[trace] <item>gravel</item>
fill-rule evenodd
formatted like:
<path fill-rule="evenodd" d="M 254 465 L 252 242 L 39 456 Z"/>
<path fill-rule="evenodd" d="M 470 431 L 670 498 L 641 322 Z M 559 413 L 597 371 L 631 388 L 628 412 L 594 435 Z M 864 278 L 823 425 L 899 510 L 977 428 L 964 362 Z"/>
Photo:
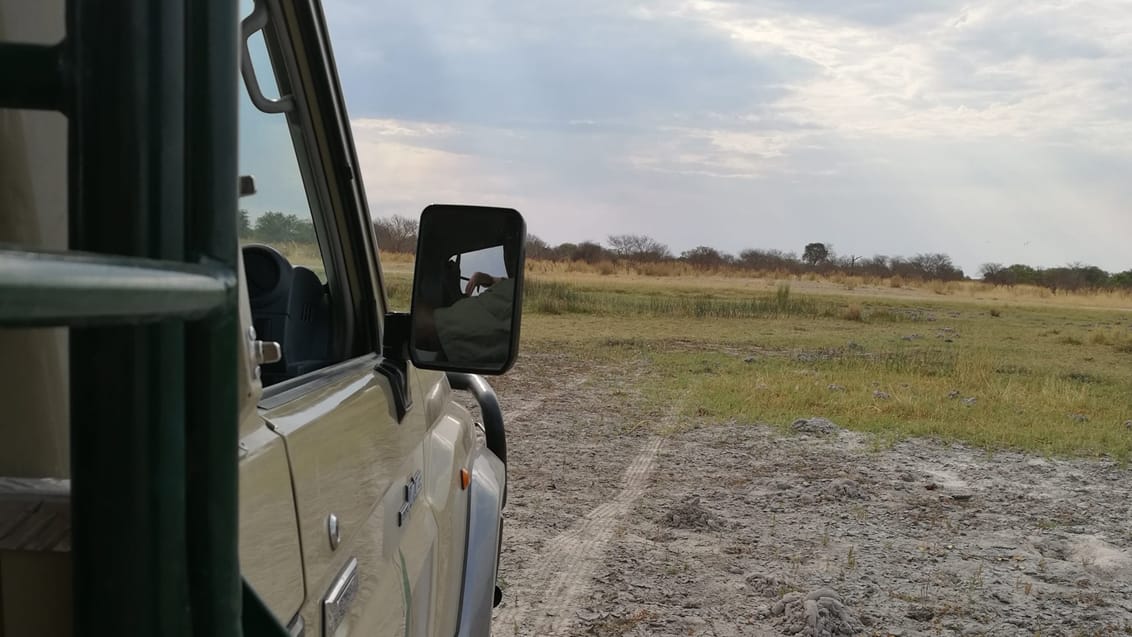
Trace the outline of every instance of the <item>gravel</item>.
<path fill-rule="evenodd" d="M 806 416 L 785 427 L 761 423 L 690 422 L 641 398 L 644 363 L 607 368 L 547 352 L 526 353 L 514 371 L 496 383 L 508 422 L 510 482 L 500 572 L 504 600 L 496 612 L 496 635 L 1041 635 L 1114 634 L 1132 629 L 1132 481 L 1128 469 L 1108 460 L 1062 459 L 984 450 L 922 438 L 882 445 L 867 435 L 844 430 L 826 418 Z"/>

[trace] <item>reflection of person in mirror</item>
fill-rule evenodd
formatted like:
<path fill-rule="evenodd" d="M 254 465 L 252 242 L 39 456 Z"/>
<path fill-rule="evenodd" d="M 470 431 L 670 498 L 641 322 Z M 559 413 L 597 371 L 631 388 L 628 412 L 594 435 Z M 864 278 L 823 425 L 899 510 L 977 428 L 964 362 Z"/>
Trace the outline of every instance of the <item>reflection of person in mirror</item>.
<path fill-rule="evenodd" d="M 446 307 L 434 309 L 433 317 L 436 335 L 447 359 L 451 361 L 482 363 L 504 363 L 510 350 L 512 309 L 514 298 L 514 281 L 507 277 L 497 277 L 477 271 L 470 277 L 465 289 L 465 297 Z M 470 294 L 478 287 L 484 288 L 482 292 L 474 297 Z"/>

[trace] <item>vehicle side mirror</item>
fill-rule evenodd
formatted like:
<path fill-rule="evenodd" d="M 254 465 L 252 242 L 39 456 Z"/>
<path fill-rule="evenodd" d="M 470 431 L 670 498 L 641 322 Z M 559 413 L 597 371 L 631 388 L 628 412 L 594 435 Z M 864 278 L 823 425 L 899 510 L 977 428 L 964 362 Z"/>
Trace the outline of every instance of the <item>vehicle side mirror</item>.
<path fill-rule="evenodd" d="M 419 227 L 411 306 L 410 357 L 414 365 L 420 368 L 494 375 L 507 372 L 518 355 L 525 255 L 525 221 L 515 209 L 458 205 L 431 205 L 422 212 Z"/>

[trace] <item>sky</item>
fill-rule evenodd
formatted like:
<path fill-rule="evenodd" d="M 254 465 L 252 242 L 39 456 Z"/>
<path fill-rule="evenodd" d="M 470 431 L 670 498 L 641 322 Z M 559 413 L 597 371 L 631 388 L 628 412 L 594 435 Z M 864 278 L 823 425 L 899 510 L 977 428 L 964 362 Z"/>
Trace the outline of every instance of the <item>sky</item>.
<path fill-rule="evenodd" d="M 1116 272 L 1132 266 L 1132 1 L 862 0 L 668 1 L 552 0 L 500 2 L 472 0 L 391 1 L 323 0 L 372 215 L 416 216 L 428 203 L 469 203 L 515 207 L 527 218 L 528 231 L 551 243 L 605 240 L 610 234 L 646 234 L 677 252 L 705 244 L 733 254 L 749 247 L 801 252 L 806 242 L 825 242 L 839 255 L 947 253 L 972 277 L 983 262 L 1021 263 L 1049 267 L 1082 261 Z"/>

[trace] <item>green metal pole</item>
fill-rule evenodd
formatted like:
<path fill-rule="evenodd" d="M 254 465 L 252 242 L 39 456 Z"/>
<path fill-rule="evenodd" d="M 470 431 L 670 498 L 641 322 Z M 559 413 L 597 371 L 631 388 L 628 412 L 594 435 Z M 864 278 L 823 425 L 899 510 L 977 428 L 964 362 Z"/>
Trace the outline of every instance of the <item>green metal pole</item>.
<path fill-rule="evenodd" d="M 241 635 L 242 591 L 238 560 L 238 438 L 237 351 L 240 341 L 234 273 L 237 263 L 237 140 L 239 47 L 237 3 L 233 0 L 189 0 L 186 17 L 189 32 L 186 82 L 188 143 L 187 150 L 188 221 L 185 247 L 191 258 L 215 261 L 228 270 L 231 294 L 226 312 L 191 326 L 189 332 L 187 392 L 191 399 L 187 416 L 189 557 L 194 629 L 198 635 L 233 636 Z"/>
<path fill-rule="evenodd" d="M 190 628 L 185 554 L 184 327 L 179 321 L 150 326 L 72 329 L 71 334 L 73 544 L 76 635 L 187 635 Z M 72 75 L 70 116 L 70 248 L 115 255 L 182 260 L 184 216 L 183 159 L 183 9 L 177 0 L 72 0 L 68 7 L 68 44 Z"/>

